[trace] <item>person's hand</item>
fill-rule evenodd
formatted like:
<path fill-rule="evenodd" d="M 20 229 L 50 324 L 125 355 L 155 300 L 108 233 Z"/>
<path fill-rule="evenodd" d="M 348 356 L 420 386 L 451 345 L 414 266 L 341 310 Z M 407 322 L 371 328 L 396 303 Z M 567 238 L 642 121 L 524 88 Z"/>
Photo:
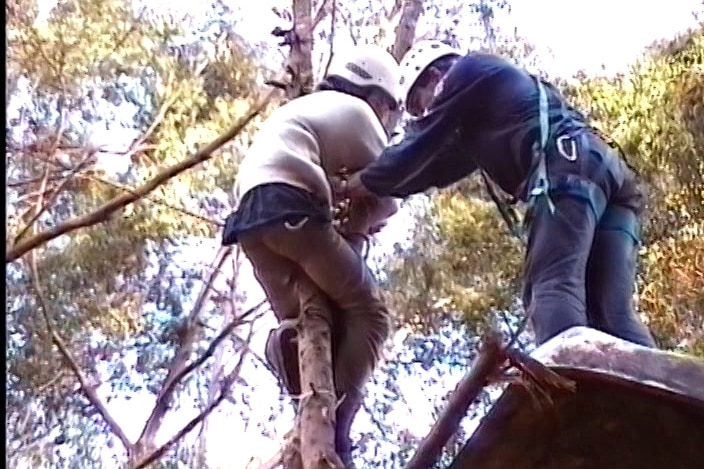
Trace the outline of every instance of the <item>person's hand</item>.
<path fill-rule="evenodd" d="M 362 182 L 360 177 L 361 171 L 350 175 L 346 178 L 339 178 L 339 182 L 337 184 L 336 193 L 337 193 L 344 197 L 351 198 L 357 198 L 373 196 L 371 192 L 366 189 Z"/>

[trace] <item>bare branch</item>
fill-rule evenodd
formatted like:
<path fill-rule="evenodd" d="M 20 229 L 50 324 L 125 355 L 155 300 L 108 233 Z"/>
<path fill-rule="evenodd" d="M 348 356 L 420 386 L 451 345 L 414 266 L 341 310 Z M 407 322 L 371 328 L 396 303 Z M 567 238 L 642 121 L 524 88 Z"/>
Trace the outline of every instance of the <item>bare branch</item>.
<path fill-rule="evenodd" d="M 496 334 L 490 334 L 484 341 L 477 357 L 474 361 L 470 370 L 460 381 L 455 390 L 451 395 L 447 404 L 440 417 L 435 423 L 428 434 L 421 442 L 405 469 L 427 469 L 432 467 L 447 442 L 457 430 L 469 407 L 487 383 L 492 375 L 496 373 L 500 365 L 505 361 L 506 357 L 502 350 L 500 336 Z"/>
<path fill-rule="evenodd" d="M 175 434 L 164 444 L 144 458 L 139 461 L 134 467 L 134 469 L 142 469 L 159 459 L 175 444 L 194 429 L 205 419 L 225 400 L 229 393 L 233 384 L 239 376 L 247 354 L 247 348 L 242 348 L 239 359 L 236 365 L 230 373 L 225 377 L 221 383 L 220 395 L 214 400 L 197 416 L 191 420 L 180 430 Z M 252 322 L 247 341 L 251 341 L 254 328 Z M 236 324 L 235 320 L 230 324 Z"/>
<path fill-rule="evenodd" d="M 224 227 L 224 223 L 220 221 L 212 219 L 179 206 L 170 203 L 162 199 L 148 195 L 143 197 L 146 200 L 182 214 L 215 226 Z M 110 181 L 106 179 L 90 175 L 78 175 L 79 178 L 91 180 L 131 194 L 136 194 L 137 189 L 124 185 Z"/>
<path fill-rule="evenodd" d="M 53 228 L 34 235 L 10 247 L 6 252 L 6 264 L 21 257 L 28 252 L 58 237 L 76 230 L 94 225 L 108 220 L 112 214 L 147 195 L 161 185 L 185 171 L 210 159 L 215 151 L 242 131 L 264 108 L 273 96 L 275 91 L 271 91 L 259 104 L 255 106 L 233 126 L 226 132 L 190 157 L 178 163 L 166 168 L 149 181 L 135 189 L 135 193 L 123 194 L 112 199 L 104 204 L 93 212 L 62 223 Z"/>
<path fill-rule="evenodd" d="M 167 412 L 173 393 L 180 382 L 186 375 L 182 373 L 186 367 L 187 362 L 192 353 L 196 335 L 197 321 L 211 295 L 214 284 L 232 250 L 230 247 L 221 247 L 216 254 L 211 266 L 211 270 L 191 312 L 185 322 L 180 327 L 182 337 L 177 351 L 170 366 L 169 371 L 163 383 L 153 408 L 136 443 L 137 454 L 150 449 L 156 434 Z M 217 342 L 213 349 L 213 353 L 219 342 Z M 232 323 L 236 325 L 236 319 Z"/>
<path fill-rule="evenodd" d="M 328 13 L 328 0 L 323 0 L 322 4 L 314 16 L 312 22 L 312 30 L 314 30 L 322 21 Z M 333 0 L 333 10 L 334 8 L 335 0 Z"/>
<path fill-rule="evenodd" d="M 132 194 L 137 194 L 137 188 L 135 188 L 122 184 L 97 176 L 92 172 L 80 172 L 81 166 L 70 166 L 59 161 L 50 160 L 45 157 L 38 154 L 28 154 L 29 157 L 38 159 L 58 167 L 60 172 L 67 171 L 71 174 L 64 176 L 54 176 L 48 179 L 51 181 L 59 180 L 68 182 L 67 177 L 71 176 L 75 178 L 87 180 L 95 182 Z M 149 194 L 142 197 L 144 199 L 156 204 L 178 212 L 182 214 L 202 221 L 220 227 L 224 227 L 224 222 L 211 219 L 205 216 L 168 202 L 158 197 Z M 140 146 L 127 151 L 124 154 L 134 153 L 143 151 L 150 146 Z M 38 179 L 14 182 L 14 186 L 29 184 L 40 181 Z M 7 187 L 13 187 L 9 183 Z"/>
<path fill-rule="evenodd" d="M 96 387 L 91 384 L 88 378 L 83 372 L 66 345 L 64 341 L 54 328 L 53 323 L 48 312 L 48 304 L 40 284 L 37 264 L 36 253 L 33 251 L 30 261 L 30 267 L 32 274 L 32 281 L 33 287 L 36 292 L 49 335 L 64 359 L 75 375 L 85 396 L 101 416 L 111 431 L 122 443 L 128 453 L 132 450 L 133 447 L 126 434 L 110 413 L 96 392 Z"/>

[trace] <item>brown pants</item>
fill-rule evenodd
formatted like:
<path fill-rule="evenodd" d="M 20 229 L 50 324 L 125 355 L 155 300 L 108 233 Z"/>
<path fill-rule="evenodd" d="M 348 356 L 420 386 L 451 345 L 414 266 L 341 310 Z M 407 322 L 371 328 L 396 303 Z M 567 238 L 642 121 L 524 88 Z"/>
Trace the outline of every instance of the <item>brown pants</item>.
<path fill-rule="evenodd" d="M 316 293 L 327 296 L 334 304 L 336 313 L 342 316 L 333 318 L 336 326 L 343 333 L 335 334 L 337 338 L 334 375 L 337 391 L 343 393 L 355 391 L 361 393 L 364 386 L 380 357 L 381 348 L 390 331 L 389 315 L 371 273 L 362 258 L 330 224 L 322 224 L 309 221 L 295 227 L 283 222 L 240 235 L 239 241 L 241 248 L 252 263 L 255 276 L 263 288 L 274 312 L 280 320 L 296 318 L 301 310 L 301 306 L 313 302 L 319 305 L 324 298 L 316 298 Z"/>

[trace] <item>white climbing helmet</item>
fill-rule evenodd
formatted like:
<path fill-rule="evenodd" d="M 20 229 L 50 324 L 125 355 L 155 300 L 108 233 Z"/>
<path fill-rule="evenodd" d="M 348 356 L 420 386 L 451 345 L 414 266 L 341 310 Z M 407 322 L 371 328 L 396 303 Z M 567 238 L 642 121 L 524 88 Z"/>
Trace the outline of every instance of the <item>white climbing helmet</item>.
<path fill-rule="evenodd" d="M 408 98 L 408 94 L 416 81 L 421 75 L 432 63 L 441 58 L 448 56 L 454 56 L 459 57 L 463 55 L 461 52 L 446 44 L 437 40 L 425 40 L 417 43 L 406 53 L 401 61 L 401 76 L 400 80 L 401 90 L 401 96 L 404 103 Z"/>
<path fill-rule="evenodd" d="M 399 65 L 392 55 L 383 48 L 373 45 L 357 45 L 348 50 L 335 53 L 326 76 L 335 76 L 346 80 L 360 87 L 376 86 L 386 92 L 395 100 L 400 102 L 401 98 L 400 73 Z"/>

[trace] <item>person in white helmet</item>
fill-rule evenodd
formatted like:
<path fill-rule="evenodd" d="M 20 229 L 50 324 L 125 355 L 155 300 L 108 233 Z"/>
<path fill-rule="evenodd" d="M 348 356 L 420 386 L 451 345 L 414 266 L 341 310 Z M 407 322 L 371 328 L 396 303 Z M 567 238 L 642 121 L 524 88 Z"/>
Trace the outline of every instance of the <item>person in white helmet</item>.
<path fill-rule="evenodd" d="M 349 196 L 371 195 L 404 197 L 434 187 L 445 187 L 477 171 L 481 172 L 490 193 L 513 232 L 526 241 L 523 302 L 532 323 L 538 344 L 573 326 L 590 326 L 638 344 L 654 347 L 655 343 L 648 329 L 633 311 L 632 302 L 643 195 L 638 186 L 635 173 L 626 162 L 623 152 L 607 137 L 591 126 L 586 116 L 572 107 L 555 87 L 498 56 L 480 53 L 461 54 L 438 42 L 420 42 L 402 60 L 402 80 L 408 112 L 417 117 L 398 144 L 387 148 L 377 160 L 341 184 L 338 190 Z M 527 238 L 518 230 L 512 217 L 510 204 L 519 201 L 529 203 L 525 223 Z M 494 184 L 511 197 L 511 202 L 502 201 L 494 191 Z"/>
<path fill-rule="evenodd" d="M 394 58 L 382 48 L 367 45 L 336 53 L 327 75 L 311 94 L 293 100 L 276 110 L 259 129 L 239 168 L 236 190 L 239 201 L 237 208 L 228 218 L 223 234 L 223 245 L 239 244 L 253 266 L 253 270 L 281 324 L 270 334 L 266 347 L 266 358 L 292 396 L 300 395 L 295 320 L 305 308 L 332 308 L 334 378 L 338 397 L 344 397 L 336 412 L 336 449 L 346 467 L 353 468 L 349 435 L 352 422 L 361 405 L 364 386 L 377 362 L 390 328 L 388 313 L 372 275 L 360 253 L 359 239 L 376 232 L 398 208 L 395 198 L 370 196 L 352 200 L 348 220 L 340 228 L 333 224 L 332 212 L 338 201 L 334 198 L 329 179 L 343 170 L 358 171 L 377 158 L 388 143 L 388 135 L 400 117 L 400 68 Z"/>
<path fill-rule="evenodd" d="M 436 86 L 453 65 L 462 55 L 459 51 L 440 41 L 434 40 L 418 41 L 406 54 L 401 61 L 401 92 L 405 105 L 406 110 L 412 117 L 419 118 L 428 107 L 436 92 Z"/>

